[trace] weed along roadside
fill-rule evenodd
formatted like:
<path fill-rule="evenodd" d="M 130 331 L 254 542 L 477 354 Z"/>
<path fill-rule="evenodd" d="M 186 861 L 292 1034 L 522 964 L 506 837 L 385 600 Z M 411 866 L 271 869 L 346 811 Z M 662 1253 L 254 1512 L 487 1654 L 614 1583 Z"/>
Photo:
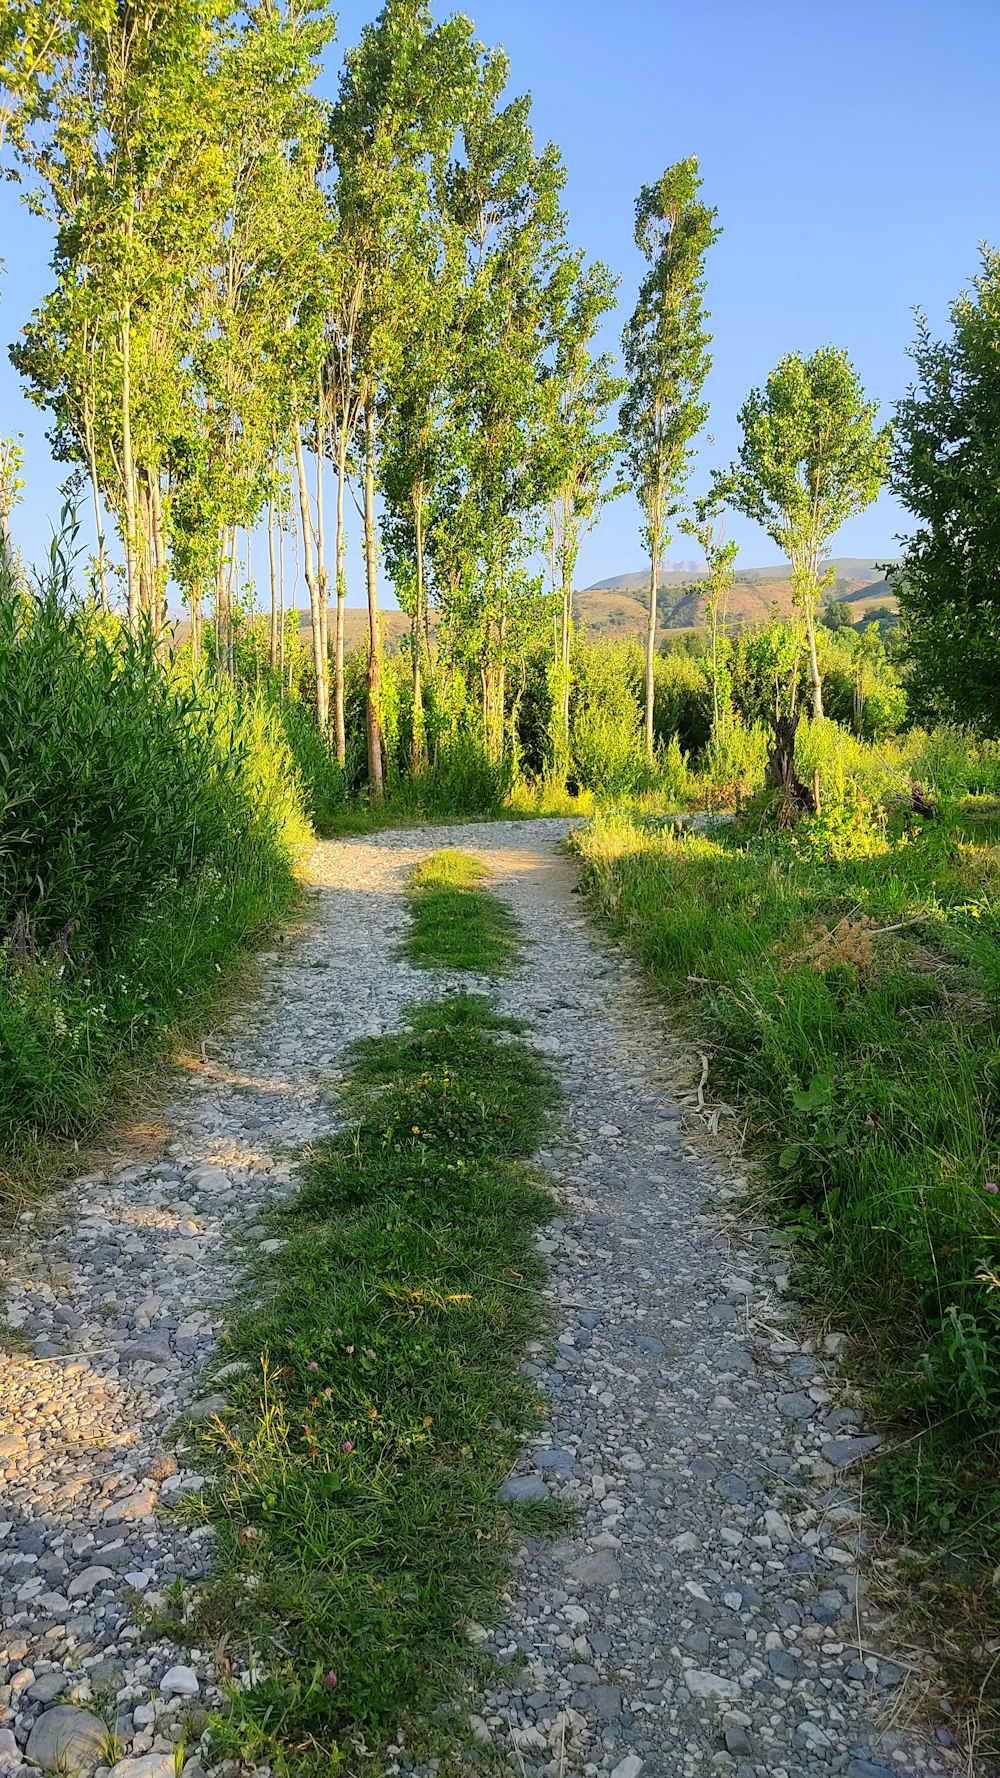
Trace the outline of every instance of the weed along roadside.
<path fill-rule="evenodd" d="M 526 1166 L 557 1096 L 550 1070 L 485 997 L 464 994 L 418 1004 L 397 1032 L 356 1044 L 339 1094 L 344 1129 L 313 1147 L 296 1197 L 273 1214 L 246 1283 L 253 1305 L 235 1319 L 218 1349 L 228 1406 L 199 1431 L 200 1446 L 214 1483 L 205 1508 L 216 1531 L 214 1576 L 194 1611 L 198 1635 L 226 1636 L 253 1674 L 253 1685 L 235 1690 L 218 1732 L 228 1752 L 298 1773 L 339 1769 L 338 1748 L 375 1757 L 405 1719 L 409 1743 L 429 1756 L 455 1743 L 449 1724 L 431 1711 L 462 1693 L 471 1656 L 465 1623 L 493 1616 L 507 1569 L 511 1514 L 540 1525 L 545 1509 L 500 1493 L 520 1447 L 539 1424 L 540 1400 L 520 1369 L 526 1346 L 544 1331 L 539 1289 L 545 1271 L 533 1238 L 552 1211 L 551 1197 Z M 422 965 L 487 970 L 513 957 L 514 922 L 481 887 L 483 868 L 458 852 L 442 852 L 415 868 L 409 890 L 413 919 L 403 950 Z"/>
<path fill-rule="evenodd" d="M 1000 1747 L 1000 1689 L 996 1657 L 1000 1344 L 1000 1232 L 997 1022 L 1000 853 L 974 822 L 891 833 L 825 832 L 819 817 L 803 821 L 793 835 L 763 831 L 746 821 L 701 837 L 653 830 L 639 817 L 601 819 L 576 838 L 591 904 L 670 1000 L 685 1029 L 710 1047 L 713 1079 L 750 1130 L 758 1161 L 756 1203 L 794 1242 L 795 1286 L 807 1318 L 847 1332 L 847 1374 L 888 1439 L 866 1468 L 865 1505 L 890 1533 L 898 1591 L 918 1632 L 929 1633 L 944 1664 L 955 1712 L 941 1736 L 964 1729 L 978 1758 Z"/>

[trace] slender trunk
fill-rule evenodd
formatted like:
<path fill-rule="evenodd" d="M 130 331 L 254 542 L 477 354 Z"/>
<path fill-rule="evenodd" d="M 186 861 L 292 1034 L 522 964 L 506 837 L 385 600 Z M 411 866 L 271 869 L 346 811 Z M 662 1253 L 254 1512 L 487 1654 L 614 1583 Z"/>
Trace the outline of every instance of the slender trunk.
<path fill-rule="evenodd" d="M 570 670 L 573 620 L 572 615 L 572 576 L 568 569 L 568 563 L 564 560 L 563 571 L 561 629 L 561 728 L 564 751 L 567 759 L 569 748 L 570 683 Z"/>
<path fill-rule="evenodd" d="M 285 532 L 282 520 L 282 492 L 279 484 L 278 503 L 278 596 L 279 614 L 278 637 L 278 659 L 277 663 L 280 682 L 284 686 L 285 640 L 286 623 L 285 618 Z"/>
<path fill-rule="evenodd" d="M 168 567 L 167 550 L 159 475 L 151 470 L 147 470 L 150 516 L 154 558 L 153 589 L 154 612 L 153 616 L 158 651 L 165 647 L 167 626 L 167 597 Z"/>
<path fill-rule="evenodd" d="M 317 530 L 317 573 L 319 602 L 320 656 L 322 670 L 317 682 L 317 703 L 320 726 L 325 734 L 329 726 L 329 613 L 328 576 L 326 564 L 324 474 L 326 451 L 326 430 L 323 389 L 321 380 L 317 392 L 317 453 L 316 476 Z"/>
<path fill-rule="evenodd" d="M 238 619 L 234 623 L 234 612 L 237 608 L 234 596 L 236 591 L 237 553 L 236 527 L 229 531 L 229 554 L 227 584 L 227 671 L 235 684 L 237 663 L 236 650 Z"/>
<path fill-rule="evenodd" d="M 218 678 L 228 670 L 228 617 L 226 587 L 226 550 L 225 531 L 220 540 L 220 551 L 216 569 L 215 610 L 215 631 L 214 644 L 215 670 Z"/>
<path fill-rule="evenodd" d="M 654 667 L 657 613 L 657 601 L 660 553 L 660 540 L 659 527 L 651 528 L 651 554 L 645 661 L 645 749 L 649 765 L 654 764 Z"/>
<path fill-rule="evenodd" d="M 298 486 L 305 575 L 310 603 L 315 684 L 317 725 L 324 732 L 328 715 L 323 695 L 324 667 L 320 613 L 320 589 L 317 577 L 313 546 L 313 530 L 300 427 L 297 423 L 293 428 L 293 436 Z"/>
<path fill-rule="evenodd" d="M 821 678 L 818 660 L 814 611 L 810 610 L 807 615 L 806 624 L 813 712 L 814 718 L 822 718 L 824 713 Z"/>
<path fill-rule="evenodd" d="M 122 476 L 125 512 L 125 538 L 128 626 L 133 634 L 137 633 L 139 625 L 140 595 L 138 568 L 135 549 L 136 535 L 136 492 L 131 427 L 131 387 L 130 368 L 131 328 L 130 305 L 126 303 L 121 328 L 122 371 L 121 384 L 122 422 Z"/>
<path fill-rule="evenodd" d="M 380 643 L 377 596 L 377 573 L 374 502 L 375 498 L 375 415 L 370 403 L 365 410 L 365 472 L 364 517 L 367 593 L 369 620 L 369 647 L 366 727 L 369 777 L 373 799 L 380 803 L 384 796 L 384 784 L 380 719 Z"/>
<path fill-rule="evenodd" d="M 275 540 L 275 525 L 274 500 L 272 495 L 268 501 L 268 549 L 270 600 L 269 657 L 269 667 L 272 674 L 276 671 L 278 658 L 278 582 Z"/>
<path fill-rule="evenodd" d="M 419 487 L 415 494 L 414 510 L 416 561 L 416 593 L 414 614 L 411 625 L 412 693 L 411 772 L 416 777 L 425 766 L 423 700 L 421 679 L 424 591 L 423 489 Z"/>
<path fill-rule="evenodd" d="M 335 735 L 338 764 L 343 768 L 346 764 L 346 736 L 344 658 L 344 618 L 346 599 L 344 497 L 345 493 L 347 444 L 342 428 L 338 441 L 335 556 L 336 598 L 334 665 Z"/>
<path fill-rule="evenodd" d="M 711 607 L 711 651 L 712 697 L 713 712 L 712 719 L 712 739 L 717 741 L 719 734 L 718 659 L 718 617 L 716 604 L 714 598 Z"/>
<path fill-rule="evenodd" d="M 106 573 L 106 555 L 104 530 L 92 424 L 88 416 L 85 425 L 85 446 L 94 514 L 97 545 L 97 573 L 102 611 L 107 614 L 110 609 Z"/>
<path fill-rule="evenodd" d="M 192 584 L 188 592 L 188 601 L 191 624 L 191 646 L 192 656 L 196 661 L 200 659 L 202 646 L 201 584 L 198 580 Z"/>
<path fill-rule="evenodd" d="M 138 563 L 139 595 L 139 612 L 152 627 L 154 620 L 154 603 L 149 542 L 151 524 L 148 480 L 140 465 L 136 470 L 137 485 Z"/>

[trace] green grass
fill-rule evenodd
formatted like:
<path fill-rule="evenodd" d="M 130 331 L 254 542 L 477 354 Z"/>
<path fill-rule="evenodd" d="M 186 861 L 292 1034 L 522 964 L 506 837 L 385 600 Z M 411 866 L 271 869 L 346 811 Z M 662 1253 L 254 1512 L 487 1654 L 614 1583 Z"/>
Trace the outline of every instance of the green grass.
<path fill-rule="evenodd" d="M 879 1416 L 904 1434 L 873 1470 L 867 1501 L 929 1558 L 918 1597 L 942 1617 L 962 1650 L 966 1684 L 990 1664 L 976 1659 L 978 1640 L 1000 1607 L 994 1556 L 1000 1537 L 1000 1232 L 1000 1101 L 1000 849 L 934 823 L 887 839 L 852 825 L 849 809 L 801 826 L 794 840 L 735 826 L 715 837 L 677 836 L 624 816 L 600 822 L 577 838 L 591 898 L 712 1054 L 716 1086 L 751 1126 L 768 1213 L 796 1236 L 799 1291 L 814 1310 L 852 1332 L 852 1363 Z M 988 1708 L 997 1724 L 995 1674 Z"/>
<path fill-rule="evenodd" d="M 486 867 L 474 857 L 454 849 L 442 849 L 416 865 L 410 873 L 406 889 L 413 921 L 403 942 L 403 955 L 422 968 L 470 970 L 490 976 L 510 966 L 516 946 L 516 928 L 511 914 L 482 887 L 489 875 Z"/>
<path fill-rule="evenodd" d="M 208 1509 L 218 1532 L 216 1575 L 196 1614 L 199 1634 L 226 1632 L 260 1674 L 254 1689 L 235 1695 L 224 1744 L 250 1758 L 267 1757 L 281 1773 L 333 1772 L 345 1737 L 363 1735 L 373 1755 L 406 1714 L 419 1720 L 459 1691 L 471 1657 L 463 1621 L 491 1616 L 507 1568 L 510 1521 L 497 1492 L 527 1434 L 539 1424 L 540 1403 L 518 1369 L 525 1347 L 544 1327 L 538 1292 L 544 1272 L 532 1240 L 552 1204 L 526 1166 L 555 1097 L 551 1076 L 513 1026 L 475 996 L 421 1006 L 401 1032 L 355 1046 L 347 1097 L 348 1127 L 312 1154 L 300 1196 L 273 1216 L 270 1233 L 285 1241 L 279 1255 L 253 1259 L 248 1307 L 224 1340 L 219 1362 L 244 1361 L 247 1370 L 226 1384 L 233 1405 L 216 1426 L 200 1432 L 218 1484 Z"/>

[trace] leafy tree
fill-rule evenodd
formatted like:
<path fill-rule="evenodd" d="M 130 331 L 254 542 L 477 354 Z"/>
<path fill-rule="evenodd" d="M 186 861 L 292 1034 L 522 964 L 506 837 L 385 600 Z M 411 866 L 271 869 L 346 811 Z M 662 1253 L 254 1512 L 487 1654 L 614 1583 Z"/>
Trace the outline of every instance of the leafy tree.
<path fill-rule="evenodd" d="M 825 607 L 822 616 L 822 620 L 826 627 L 834 632 L 852 630 L 854 626 L 854 613 L 850 602 L 837 600 L 832 602 Z"/>
<path fill-rule="evenodd" d="M 738 414 L 743 433 L 738 459 L 718 485 L 731 503 L 766 531 L 790 561 L 794 602 L 805 633 L 814 716 L 823 715 L 822 684 L 816 644 L 816 619 L 821 592 L 833 575 L 821 567 L 828 545 L 844 521 L 874 501 L 885 479 L 891 446 L 891 427 L 876 428 L 877 404 L 866 400 L 860 381 L 845 352 L 828 346 L 803 359 L 798 353 L 785 356 L 768 378 L 765 388 L 752 390 Z M 791 717 L 795 714 L 794 674 Z"/>
<path fill-rule="evenodd" d="M 891 484 L 918 521 L 901 569 L 893 576 L 914 664 L 918 694 L 957 719 L 981 724 L 990 735 L 1000 735 L 1000 252 L 986 250 L 980 274 L 951 307 L 951 337 L 934 342 L 922 317 L 913 353 L 918 379 L 898 407 Z"/>
<path fill-rule="evenodd" d="M 446 571 L 438 587 L 453 642 L 460 634 L 480 681 L 484 743 L 490 760 L 498 761 L 504 747 L 508 667 L 523 657 L 527 631 L 544 615 L 537 609 L 540 583 L 525 573 L 524 563 L 535 540 L 535 521 L 549 490 L 542 437 L 547 353 L 553 334 L 565 250 L 560 197 L 566 174 L 552 145 L 535 154 L 527 97 L 503 103 L 509 68 L 505 57 L 498 53 L 484 57 L 478 85 L 461 128 L 461 154 L 449 172 L 449 206 L 463 241 L 463 286 L 448 428 L 451 471 L 445 478 L 448 499 L 438 504 L 434 555 Z M 450 545 L 440 538 L 445 526 L 453 533 Z"/>
<path fill-rule="evenodd" d="M 714 225 L 717 212 L 699 201 L 698 161 L 694 157 L 669 167 L 656 184 L 643 186 L 636 204 L 635 240 L 649 265 L 622 340 L 629 386 L 619 417 L 626 444 L 626 457 L 644 517 L 644 533 L 650 556 L 645 682 L 645 741 L 648 760 L 653 761 L 654 665 L 660 563 L 688 473 L 693 441 L 708 413 L 700 398 L 710 364 L 703 300 L 705 255 L 721 231 Z"/>
<path fill-rule="evenodd" d="M 465 91 L 475 72 L 467 21 L 458 18 L 434 28 L 426 0 L 388 0 L 375 22 L 364 30 L 359 45 L 347 55 L 329 136 L 337 169 L 338 289 L 336 409 L 341 447 L 361 429 L 365 555 L 369 616 L 369 651 L 367 721 L 369 776 L 375 797 L 383 795 L 383 771 L 380 720 L 381 650 L 378 613 L 375 495 L 380 422 L 401 377 L 412 338 L 411 322 L 427 263 L 428 220 L 435 177 L 442 177 Z"/>

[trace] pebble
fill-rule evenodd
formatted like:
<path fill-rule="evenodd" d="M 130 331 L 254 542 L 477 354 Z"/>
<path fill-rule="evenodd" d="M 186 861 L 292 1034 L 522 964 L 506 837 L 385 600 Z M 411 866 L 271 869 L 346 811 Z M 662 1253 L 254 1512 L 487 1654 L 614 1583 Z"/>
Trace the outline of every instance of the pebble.
<path fill-rule="evenodd" d="M 200 1688 L 200 1680 L 192 1668 L 181 1665 L 174 1665 L 164 1674 L 160 1681 L 160 1692 L 166 1699 L 173 1696 L 188 1697 L 198 1696 Z"/>

